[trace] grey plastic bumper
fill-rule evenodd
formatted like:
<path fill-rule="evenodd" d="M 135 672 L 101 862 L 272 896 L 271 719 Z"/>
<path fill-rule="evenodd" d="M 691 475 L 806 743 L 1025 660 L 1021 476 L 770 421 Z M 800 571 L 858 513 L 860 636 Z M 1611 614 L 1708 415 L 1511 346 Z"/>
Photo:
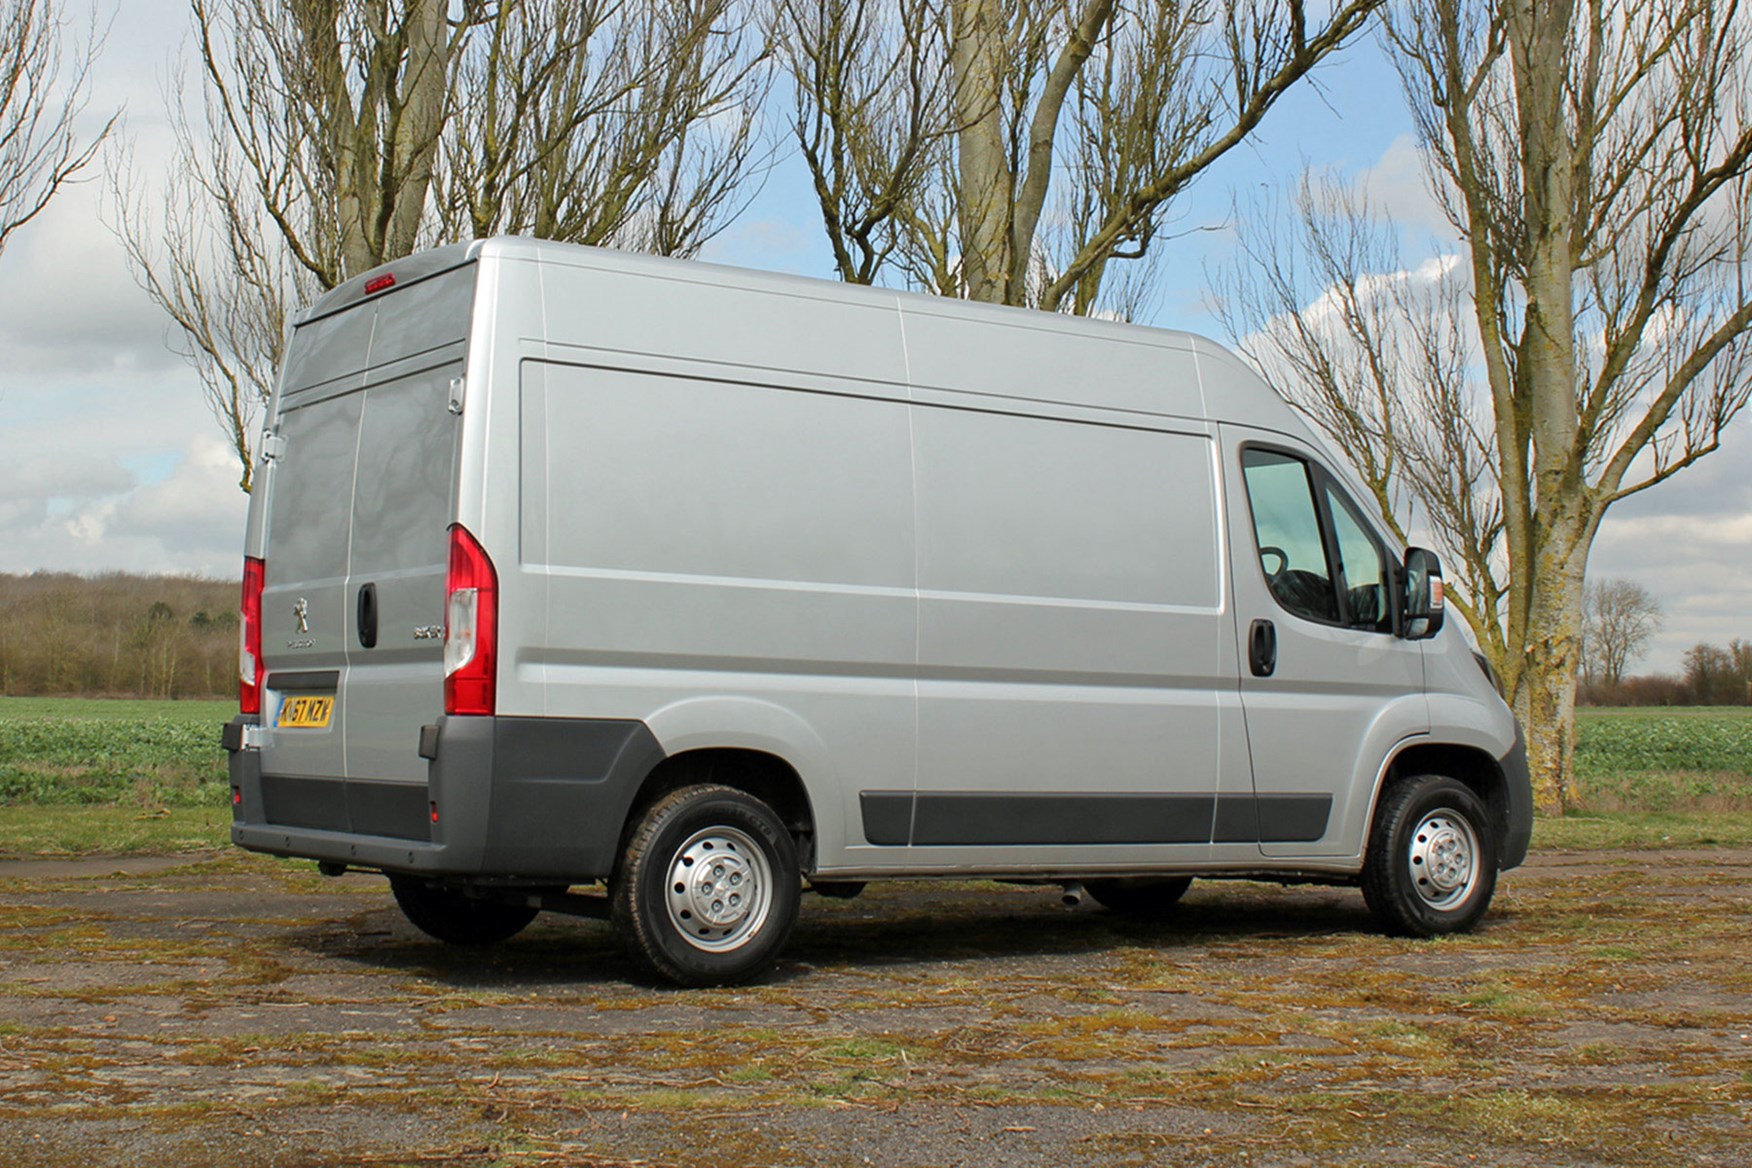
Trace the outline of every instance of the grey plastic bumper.
<path fill-rule="evenodd" d="M 361 867 L 426 874 L 573 883 L 603 878 L 611 873 L 628 813 L 644 779 L 665 755 L 644 723 L 626 720 L 444 717 L 408 745 L 429 759 L 426 784 L 392 784 L 368 779 L 262 775 L 260 751 L 243 746 L 242 717 L 225 730 L 234 800 L 233 843 L 250 850 Z"/>
<path fill-rule="evenodd" d="M 1524 736 L 1517 720 L 1515 740 L 1509 752 L 1499 760 L 1505 783 L 1507 797 L 1506 816 L 1499 866 L 1503 871 L 1519 866 L 1528 854 L 1532 829 L 1534 808 Z"/>

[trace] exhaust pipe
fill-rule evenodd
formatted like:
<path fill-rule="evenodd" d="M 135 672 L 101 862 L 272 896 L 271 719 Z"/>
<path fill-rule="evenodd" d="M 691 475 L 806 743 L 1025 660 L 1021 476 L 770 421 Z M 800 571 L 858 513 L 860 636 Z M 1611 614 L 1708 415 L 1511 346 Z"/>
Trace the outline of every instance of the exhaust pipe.
<path fill-rule="evenodd" d="M 1085 890 L 1081 882 L 1075 881 L 1069 881 L 1062 884 L 1061 902 L 1067 909 L 1074 909 L 1080 906 L 1085 896 Z"/>

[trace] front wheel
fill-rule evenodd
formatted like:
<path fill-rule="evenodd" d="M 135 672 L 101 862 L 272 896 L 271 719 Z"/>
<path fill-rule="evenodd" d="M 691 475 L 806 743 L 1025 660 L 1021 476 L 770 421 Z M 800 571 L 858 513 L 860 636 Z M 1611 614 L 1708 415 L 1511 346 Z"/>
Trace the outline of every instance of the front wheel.
<path fill-rule="evenodd" d="M 1425 937 L 1467 931 L 1483 916 L 1492 898 L 1498 869 L 1498 842 L 1483 804 L 1471 789 L 1450 777 L 1427 775 L 1399 780 L 1384 794 L 1372 828 L 1362 882 L 1365 901 L 1384 929 L 1391 935 Z"/>
<path fill-rule="evenodd" d="M 717 785 L 695 785 L 670 793 L 647 809 L 630 836 L 610 890 L 611 918 L 635 957 L 660 977 L 688 986 L 731 984 L 754 977 L 772 964 L 795 922 L 801 891 L 795 845 L 785 825 L 765 803 L 741 791 Z"/>

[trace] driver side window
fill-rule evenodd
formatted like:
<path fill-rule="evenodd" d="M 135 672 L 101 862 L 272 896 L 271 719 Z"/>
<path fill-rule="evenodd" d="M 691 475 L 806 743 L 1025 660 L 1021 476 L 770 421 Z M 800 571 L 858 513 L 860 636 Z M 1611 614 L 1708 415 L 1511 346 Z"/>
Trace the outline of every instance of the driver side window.
<path fill-rule="evenodd" d="M 1268 450 L 1246 449 L 1241 456 L 1261 564 L 1273 596 L 1290 612 L 1316 621 L 1337 623 L 1340 616 L 1308 466 L 1302 460 Z"/>

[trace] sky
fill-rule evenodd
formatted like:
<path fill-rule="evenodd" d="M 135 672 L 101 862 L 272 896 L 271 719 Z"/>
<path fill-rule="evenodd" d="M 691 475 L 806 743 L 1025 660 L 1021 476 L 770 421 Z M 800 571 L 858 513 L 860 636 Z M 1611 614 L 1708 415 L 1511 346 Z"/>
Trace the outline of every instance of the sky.
<path fill-rule="evenodd" d="M 192 572 L 231 579 L 239 572 L 245 503 L 221 430 L 207 410 L 194 372 L 169 346 L 167 320 L 134 284 L 111 229 L 107 178 L 100 167 L 13 238 L 0 258 L 0 572 L 71 571 Z M 1175 207 L 1151 323 L 1226 339 L 1210 308 L 1208 273 L 1232 254 L 1234 207 L 1291 187 L 1305 166 L 1334 167 L 1367 183 L 1375 202 L 1413 229 L 1442 230 L 1427 193 L 1396 75 L 1374 42 L 1365 39 L 1319 70 L 1314 87 L 1283 98 L 1252 139 L 1211 169 Z M 1590 578 L 1621 577 L 1642 584 L 1662 602 L 1666 617 L 1639 670 L 1676 672 L 1687 647 L 1752 636 L 1746 581 L 1752 577 L 1752 419 L 1742 418 L 1719 452 L 1667 483 L 1616 505 L 1602 527 L 1590 563 Z M 93 72 L 89 128 L 121 109 L 125 117 L 116 140 L 132 150 L 138 176 L 163 173 L 169 149 L 163 93 L 186 59 L 187 0 L 68 0 L 76 27 L 90 1 L 110 30 Z M 795 158 L 783 158 L 740 218 L 707 247 L 702 259 L 828 278 L 832 273 L 805 173 Z"/>

